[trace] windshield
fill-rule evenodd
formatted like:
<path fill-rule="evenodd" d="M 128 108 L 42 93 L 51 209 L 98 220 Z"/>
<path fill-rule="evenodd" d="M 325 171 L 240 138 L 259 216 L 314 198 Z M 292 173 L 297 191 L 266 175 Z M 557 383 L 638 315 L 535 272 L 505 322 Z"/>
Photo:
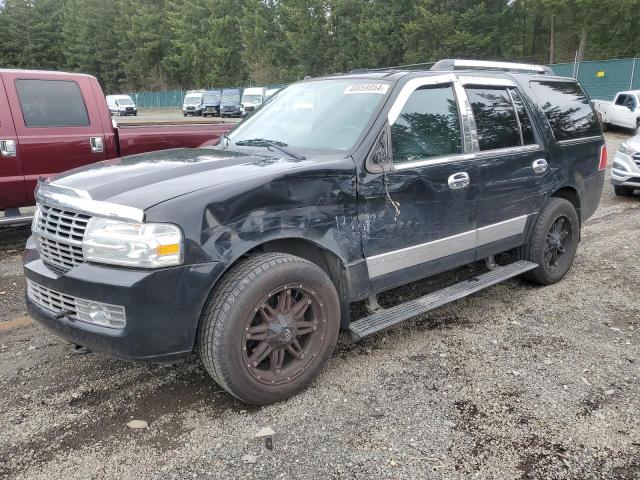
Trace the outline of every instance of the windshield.
<path fill-rule="evenodd" d="M 220 93 L 207 93 L 202 96 L 203 102 L 210 103 L 219 101 L 220 97 Z"/>
<path fill-rule="evenodd" d="M 236 92 L 232 93 L 223 93 L 222 96 L 221 101 L 224 102 L 231 102 L 238 103 L 240 102 L 240 98 L 239 93 Z"/>
<path fill-rule="evenodd" d="M 229 134 L 228 138 L 232 142 L 238 142 L 254 139 L 266 139 L 279 142 L 284 146 L 305 150 L 346 150 L 351 149 L 384 98 L 390 84 L 378 80 L 344 79 L 337 79 L 306 82 L 292 85 L 281 91 Z"/>
<path fill-rule="evenodd" d="M 184 103 L 188 105 L 196 105 L 201 103 L 202 96 L 200 95 L 187 95 L 184 100 Z"/>
<path fill-rule="evenodd" d="M 119 98 L 121 99 L 117 99 L 116 102 L 119 105 L 124 106 L 128 106 L 133 105 L 133 101 L 129 98 Z"/>
<path fill-rule="evenodd" d="M 262 96 L 260 95 L 247 95 L 243 96 L 243 103 L 252 104 L 256 105 L 262 103 Z"/>

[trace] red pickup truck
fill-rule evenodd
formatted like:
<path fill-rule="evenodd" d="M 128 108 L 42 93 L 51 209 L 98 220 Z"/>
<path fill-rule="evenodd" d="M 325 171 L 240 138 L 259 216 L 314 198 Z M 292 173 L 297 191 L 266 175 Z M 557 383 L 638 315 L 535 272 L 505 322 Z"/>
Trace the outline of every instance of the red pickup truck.
<path fill-rule="evenodd" d="M 39 177 L 45 177 L 80 166 L 111 158 L 176 147 L 193 147 L 216 143 L 222 134 L 229 130 L 233 124 L 191 124 L 118 126 L 112 121 L 103 92 L 96 78 L 89 75 L 70 73 L 0 69 L 0 211 L 4 210 L 4 217 L 0 216 L 0 225 L 26 221 L 29 217 L 20 215 L 19 208 L 35 204 L 33 192 Z"/>

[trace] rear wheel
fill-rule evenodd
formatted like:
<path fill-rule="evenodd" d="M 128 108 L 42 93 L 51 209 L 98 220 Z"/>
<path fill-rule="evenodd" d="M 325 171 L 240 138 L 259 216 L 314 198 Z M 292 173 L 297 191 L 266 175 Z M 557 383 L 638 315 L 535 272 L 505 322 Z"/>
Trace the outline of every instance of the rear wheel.
<path fill-rule="evenodd" d="M 640 120 L 637 120 L 635 130 L 634 128 L 634 133 L 636 134 L 640 134 Z"/>
<path fill-rule="evenodd" d="M 620 185 L 614 185 L 614 189 L 615 195 L 620 196 L 632 196 L 634 191 L 634 188 Z"/>
<path fill-rule="evenodd" d="M 538 268 L 526 273 L 524 277 L 538 284 L 547 285 L 555 283 L 562 279 L 568 271 L 573 262 L 577 248 L 580 231 L 580 225 L 577 213 L 572 203 L 565 199 L 559 198 L 551 198 L 539 215 L 536 221 L 533 232 L 528 243 L 517 249 L 515 255 L 517 259 L 527 260 L 538 264 Z"/>
<path fill-rule="evenodd" d="M 256 255 L 242 261 L 230 269 L 213 291 L 208 304 L 203 313 L 199 335 L 199 351 L 204 366 L 216 382 L 234 396 L 246 402 L 261 405 L 284 400 L 306 387 L 321 370 L 331 355 L 337 339 L 340 321 L 340 310 L 337 292 L 330 278 L 320 267 L 301 258 L 286 254 L 270 253 Z"/>

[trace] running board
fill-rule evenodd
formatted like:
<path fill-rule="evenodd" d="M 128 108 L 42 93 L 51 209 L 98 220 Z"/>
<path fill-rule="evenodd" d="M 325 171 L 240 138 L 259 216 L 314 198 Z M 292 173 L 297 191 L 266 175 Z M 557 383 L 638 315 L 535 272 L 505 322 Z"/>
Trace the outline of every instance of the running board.
<path fill-rule="evenodd" d="M 350 324 L 349 330 L 353 339 L 357 341 L 367 336 L 456 300 L 460 299 L 486 288 L 539 267 L 536 263 L 522 260 L 495 269 L 432 293 L 393 307 L 379 311 L 361 319 L 355 321 Z"/>

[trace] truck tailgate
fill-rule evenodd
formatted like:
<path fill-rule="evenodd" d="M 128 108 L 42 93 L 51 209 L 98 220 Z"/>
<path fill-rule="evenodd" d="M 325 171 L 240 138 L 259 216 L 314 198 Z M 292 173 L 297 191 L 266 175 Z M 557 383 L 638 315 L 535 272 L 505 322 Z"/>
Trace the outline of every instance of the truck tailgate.
<path fill-rule="evenodd" d="M 230 123 L 220 123 L 218 124 L 185 124 L 163 125 L 130 125 L 122 124 L 115 128 L 119 144 L 119 156 L 124 156 L 158 150 L 183 147 L 197 147 L 206 143 L 211 145 L 216 144 L 220 137 L 236 124 Z"/>

